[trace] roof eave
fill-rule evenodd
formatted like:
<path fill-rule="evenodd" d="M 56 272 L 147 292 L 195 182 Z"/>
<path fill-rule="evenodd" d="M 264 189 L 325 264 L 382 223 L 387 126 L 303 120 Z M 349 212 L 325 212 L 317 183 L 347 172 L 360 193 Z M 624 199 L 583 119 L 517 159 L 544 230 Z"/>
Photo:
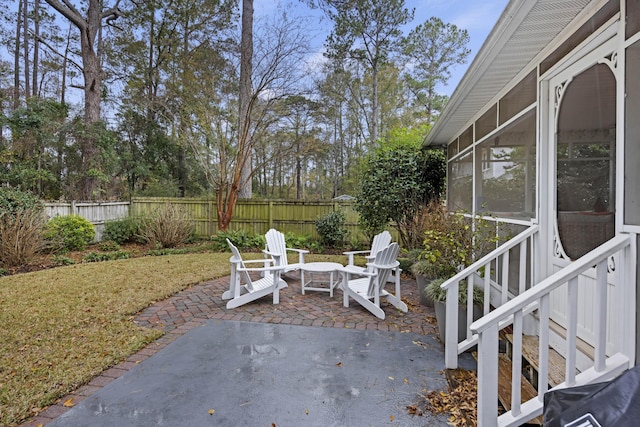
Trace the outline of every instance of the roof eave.
<path fill-rule="evenodd" d="M 529 12 L 535 5 L 537 1 L 525 1 L 511 0 L 507 5 L 475 57 L 448 101 L 437 121 L 425 138 L 424 145 L 445 145 L 449 143 L 449 137 L 442 137 L 441 132 L 444 125 L 465 99 L 467 95 L 478 82 L 495 58 L 518 27 L 524 20 Z"/>

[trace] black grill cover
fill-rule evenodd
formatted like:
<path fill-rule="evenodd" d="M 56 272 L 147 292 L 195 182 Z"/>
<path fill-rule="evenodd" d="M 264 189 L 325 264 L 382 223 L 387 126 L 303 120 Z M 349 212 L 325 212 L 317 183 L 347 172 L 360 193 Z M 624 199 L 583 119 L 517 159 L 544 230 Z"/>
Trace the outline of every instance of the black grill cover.
<path fill-rule="evenodd" d="M 544 396 L 544 402 L 543 423 L 545 427 L 603 427 L 607 426 L 626 427 L 635 427 L 640 426 L 640 366 L 639 366 L 625 372 L 611 382 L 593 384 L 547 392 Z"/>

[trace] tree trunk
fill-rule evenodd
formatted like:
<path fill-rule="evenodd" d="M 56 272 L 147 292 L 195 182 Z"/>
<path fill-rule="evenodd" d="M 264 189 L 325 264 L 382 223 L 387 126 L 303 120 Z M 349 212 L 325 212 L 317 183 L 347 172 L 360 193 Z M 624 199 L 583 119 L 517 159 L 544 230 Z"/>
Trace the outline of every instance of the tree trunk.
<path fill-rule="evenodd" d="M 242 7 L 241 59 L 240 68 L 239 97 L 239 118 L 238 135 L 239 139 L 238 152 L 242 160 L 238 165 L 241 169 L 238 198 L 251 198 L 252 192 L 251 178 L 252 164 L 251 117 L 252 75 L 253 35 L 253 0 L 243 0 Z"/>
<path fill-rule="evenodd" d="M 70 52 L 71 30 L 71 24 L 69 26 L 67 37 L 67 41 L 63 58 L 62 73 L 62 79 L 60 99 L 61 104 L 65 104 L 66 100 L 66 80 L 68 60 L 68 56 Z"/>
<path fill-rule="evenodd" d="M 22 21 L 23 25 L 23 33 L 22 35 L 23 39 L 24 61 L 24 81 L 25 101 L 31 97 L 30 90 L 30 79 L 29 75 L 30 71 L 29 60 L 29 46 L 28 23 L 28 2 L 29 1 L 25 0 L 23 7 L 23 17 Z"/>
<path fill-rule="evenodd" d="M 154 118 L 154 110 L 152 106 L 154 102 L 154 67 L 154 58 L 155 40 L 156 36 L 155 31 L 155 15 L 156 5 L 154 0 L 151 4 L 149 38 L 149 50 L 147 72 L 147 111 L 146 116 L 148 121 L 151 122 Z M 149 133 L 147 138 L 150 138 Z"/>
<path fill-rule="evenodd" d="M 296 126 L 295 144 L 296 148 L 295 165 L 296 195 L 296 199 L 302 199 L 302 183 L 301 174 L 302 168 L 301 163 L 301 152 L 299 131 Z"/>
<path fill-rule="evenodd" d="M 370 141 L 370 148 L 372 149 L 376 146 L 378 137 L 378 125 L 379 121 L 378 117 L 379 113 L 378 90 L 378 73 L 377 66 L 374 66 L 372 70 L 372 117 Z"/>
<path fill-rule="evenodd" d="M 101 82 L 101 68 L 99 59 L 92 45 L 89 41 L 89 31 L 81 31 L 81 51 L 83 60 L 84 92 L 85 109 L 84 122 L 87 130 L 100 120 L 101 104 L 100 106 Z M 97 197 L 95 193 L 98 187 L 98 183 L 97 179 L 91 171 L 99 166 L 97 163 L 98 159 L 98 152 L 95 138 L 89 131 L 87 135 L 81 139 L 82 163 L 82 171 L 80 194 L 82 199 L 87 200 L 91 200 Z"/>
<path fill-rule="evenodd" d="M 101 107 L 100 103 L 101 85 L 101 67 L 99 58 L 93 47 L 93 41 L 88 39 L 92 36 L 88 28 L 81 31 L 81 52 L 83 63 L 84 91 L 85 111 L 84 119 L 86 124 L 92 124 L 98 122 L 100 118 Z"/>
<path fill-rule="evenodd" d="M 39 63 L 39 51 L 40 23 L 40 5 L 39 0 L 34 0 L 34 35 L 33 54 L 32 87 L 32 95 L 38 97 L 39 95 L 38 83 Z"/>
<path fill-rule="evenodd" d="M 19 107 L 20 103 L 20 41 L 21 33 L 22 13 L 22 9 L 26 0 L 20 0 L 18 6 L 17 20 L 16 27 L 15 47 L 14 52 L 14 83 L 13 106 L 14 111 Z"/>

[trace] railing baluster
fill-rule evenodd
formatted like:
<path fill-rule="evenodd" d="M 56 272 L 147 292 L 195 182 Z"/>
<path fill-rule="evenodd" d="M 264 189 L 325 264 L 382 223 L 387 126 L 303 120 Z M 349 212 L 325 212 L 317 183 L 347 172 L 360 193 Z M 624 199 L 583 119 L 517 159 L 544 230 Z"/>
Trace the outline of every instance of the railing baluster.
<path fill-rule="evenodd" d="M 538 398 L 542 401 L 543 396 L 548 389 L 548 380 L 549 336 L 550 294 L 547 293 L 540 297 L 539 318 L 540 327 L 539 332 L 539 359 L 538 382 Z"/>
<path fill-rule="evenodd" d="M 488 427 L 497 426 L 498 408 L 497 402 L 498 390 L 498 327 L 495 323 L 479 335 L 478 350 L 478 414 L 477 418 L 479 426 Z"/>
<path fill-rule="evenodd" d="M 445 336 L 445 365 L 447 369 L 457 369 L 458 349 L 458 339 L 457 335 L 458 327 L 458 295 L 459 281 L 455 280 L 447 290 L 447 294 L 445 304 L 445 321 L 446 325 Z"/>
<path fill-rule="evenodd" d="M 501 304 L 505 304 L 508 300 L 509 282 L 509 251 L 506 251 L 502 256 L 502 273 L 501 278 L 502 284 L 501 289 L 502 293 L 501 298 Z"/>
<path fill-rule="evenodd" d="M 465 329 L 466 327 L 466 335 L 467 339 L 470 339 L 472 335 L 470 328 L 471 323 L 473 323 L 473 307 L 474 303 L 473 298 L 474 275 L 472 273 L 467 279 L 467 305 L 466 309 L 467 315 Z"/>
<path fill-rule="evenodd" d="M 524 240 L 520 245 L 520 252 L 519 275 L 519 294 L 523 294 L 526 289 L 526 281 L 527 259 L 527 246 L 528 240 Z"/>
<path fill-rule="evenodd" d="M 492 262 L 491 260 L 486 264 L 484 266 L 484 298 L 483 315 L 486 314 L 490 311 L 490 304 L 491 282 L 491 266 Z"/>
<path fill-rule="evenodd" d="M 513 334 L 513 343 L 512 366 L 512 395 L 511 410 L 514 416 L 518 416 L 521 411 L 521 390 L 522 368 L 523 316 L 522 311 L 518 311 L 514 313 Z"/>
<path fill-rule="evenodd" d="M 567 292 L 567 326 L 565 372 L 565 381 L 568 387 L 575 385 L 576 357 L 577 326 L 578 310 L 578 276 L 569 280 Z"/>
<path fill-rule="evenodd" d="M 597 372 L 605 370 L 606 354 L 607 311 L 607 258 L 599 261 L 596 267 L 596 283 L 595 300 L 596 304 L 595 315 L 595 352 L 594 367 Z"/>

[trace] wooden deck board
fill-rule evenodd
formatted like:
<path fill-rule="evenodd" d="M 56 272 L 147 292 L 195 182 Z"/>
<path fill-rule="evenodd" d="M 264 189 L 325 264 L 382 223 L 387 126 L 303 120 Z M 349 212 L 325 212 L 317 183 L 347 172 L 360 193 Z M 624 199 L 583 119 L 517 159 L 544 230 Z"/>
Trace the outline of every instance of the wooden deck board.
<path fill-rule="evenodd" d="M 507 411 L 511 409 L 511 403 L 512 395 L 511 391 L 512 377 L 512 362 L 506 354 L 499 354 L 498 361 L 498 398 L 500 403 Z M 521 401 L 525 402 L 537 396 L 537 391 L 525 377 L 521 375 Z M 542 425 L 542 418 L 538 417 L 530 421 L 526 424 L 533 425 Z"/>
<path fill-rule="evenodd" d="M 565 381 L 565 359 L 556 350 L 549 348 L 548 383 L 552 388 Z M 523 346 L 522 353 L 523 357 L 531 366 L 536 376 L 539 369 L 539 341 L 537 336 L 523 335 Z M 506 334 L 505 336 L 509 344 L 513 342 L 513 334 Z"/>

